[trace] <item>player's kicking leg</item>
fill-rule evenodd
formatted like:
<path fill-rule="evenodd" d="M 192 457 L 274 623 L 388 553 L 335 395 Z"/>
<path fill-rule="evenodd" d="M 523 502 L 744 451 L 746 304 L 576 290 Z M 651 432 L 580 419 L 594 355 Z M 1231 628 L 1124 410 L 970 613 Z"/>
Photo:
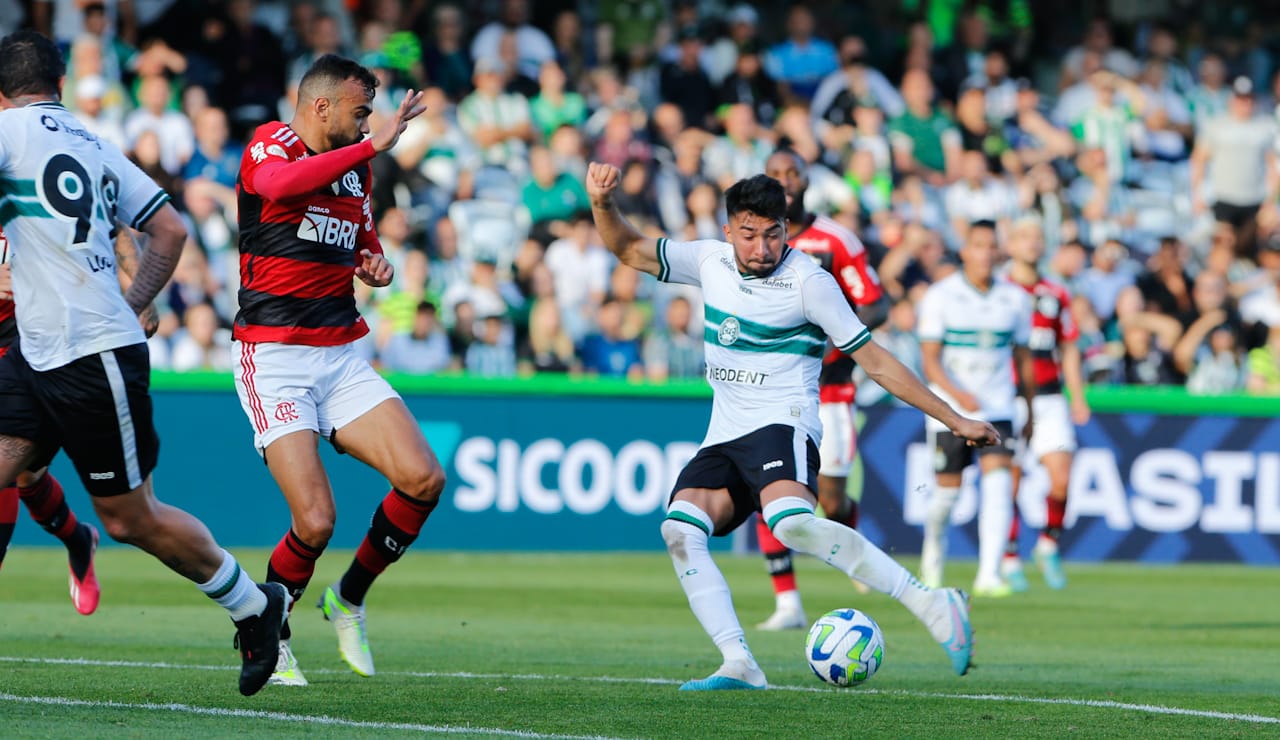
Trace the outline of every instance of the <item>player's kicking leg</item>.
<path fill-rule="evenodd" d="M 34 471 L 25 471 L 17 476 L 16 485 L 5 491 L 14 490 L 15 502 L 19 497 L 33 519 L 48 532 L 62 541 L 68 552 L 69 576 L 69 593 L 74 607 L 80 614 L 89 615 L 95 611 L 100 601 L 100 587 L 95 574 L 93 561 L 99 538 L 97 528 L 79 521 L 66 502 L 61 484 L 44 467 Z M 0 560 L 4 548 L 0 546 Z"/>
<path fill-rule="evenodd" d="M 374 668 L 366 633 L 364 600 L 373 582 L 390 564 L 397 561 L 418 537 L 427 519 L 438 503 L 445 484 L 445 474 L 416 420 L 399 397 L 393 395 L 349 423 L 338 426 L 333 438 L 337 447 L 369 465 L 386 477 L 392 486 L 375 511 L 368 531 L 348 569 L 339 580 L 326 589 L 318 605 L 337 631 L 340 652 L 353 671 L 364 676 L 374 675 Z"/>
<path fill-rule="evenodd" d="M 789 481 L 779 481 L 767 487 L 762 495 L 763 514 L 778 538 L 795 550 L 808 553 L 838 569 L 849 577 L 863 582 L 872 589 L 895 598 L 924 624 L 932 636 L 944 649 L 956 674 L 964 675 L 970 668 L 973 640 L 967 596 L 957 589 L 931 589 L 918 581 L 903 567 L 858 532 L 844 525 L 814 516 L 814 498 L 801 484 Z"/>

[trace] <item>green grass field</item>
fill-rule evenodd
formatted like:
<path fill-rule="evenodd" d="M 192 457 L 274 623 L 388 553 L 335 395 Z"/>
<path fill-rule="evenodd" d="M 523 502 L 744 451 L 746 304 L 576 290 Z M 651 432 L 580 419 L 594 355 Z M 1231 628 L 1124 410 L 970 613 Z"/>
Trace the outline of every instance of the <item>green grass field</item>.
<path fill-rule="evenodd" d="M 714 671 L 720 657 L 693 619 L 665 555 L 471 555 L 421 552 L 409 555 L 376 585 L 369 600 L 371 641 L 380 674 L 365 680 L 344 669 L 330 627 L 306 601 L 294 612 L 294 646 L 311 687 L 269 687 L 247 700 L 238 694 L 231 624 L 205 597 L 141 553 L 116 546 L 100 552 L 98 570 L 105 594 L 97 615 L 75 615 L 66 594 L 62 550 L 28 548 L 11 551 L 0 574 L 0 732 L 4 737 L 202 737 L 244 735 L 334 737 L 439 734 L 468 737 L 600 736 L 633 738 L 984 737 L 1280 737 L 1277 671 L 1280 661 L 1275 570 L 1226 566 L 1079 565 L 1070 569 L 1070 589 L 1047 592 L 1032 574 L 1032 593 L 1003 600 L 974 602 L 978 665 L 964 678 L 952 676 L 945 656 L 904 608 L 884 596 L 859 596 L 841 575 L 807 558 L 797 568 L 810 618 L 832 608 L 855 605 L 877 618 L 886 635 L 885 664 L 867 685 L 851 689 L 826 688 L 809 671 L 802 657 L 803 633 L 765 634 L 748 628 L 748 639 L 771 682 L 770 692 L 679 693 L 678 683 Z M 759 559 L 719 556 L 746 625 L 768 616 L 773 599 Z M 350 554 L 330 551 L 322 561 L 311 592 L 341 572 Z M 261 572 L 266 551 L 238 551 L 246 566 Z M 948 573 L 959 584 L 972 578 L 972 564 L 958 563 Z"/>

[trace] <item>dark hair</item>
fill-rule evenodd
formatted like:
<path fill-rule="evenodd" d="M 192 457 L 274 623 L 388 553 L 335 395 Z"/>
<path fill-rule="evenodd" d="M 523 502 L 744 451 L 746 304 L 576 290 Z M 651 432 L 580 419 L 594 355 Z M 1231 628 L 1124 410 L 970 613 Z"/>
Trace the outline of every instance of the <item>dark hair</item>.
<path fill-rule="evenodd" d="M 437 312 L 437 308 L 435 304 L 429 300 L 421 300 L 416 307 L 416 312 L 421 313 L 431 313 L 433 314 Z"/>
<path fill-rule="evenodd" d="M 334 89 L 349 79 L 354 79 L 364 86 L 367 94 L 372 98 L 380 80 L 369 70 L 354 60 L 333 54 L 325 54 L 316 60 L 305 73 L 299 83 L 299 99 L 304 100 L 322 97 L 332 93 Z"/>
<path fill-rule="evenodd" d="M 987 219 L 982 219 L 971 222 L 969 226 L 970 230 L 982 228 L 983 229 L 988 229 L 994 232 L 998 228 L 994 221 Z"/>
<path fill-rule="evenodd" d="M 744 211 L 748 211 L 762 217 L 779 221 L 784 220 L 786 215 L 786 194 L 781 182 L 762 174 L 739 180 L 725 192 L 725 200 L 727 215 L 732 216 Z"/>
<path fill-rule="evenodd" d="M 62 56 L 54 42 L 47 37 L 33 31 L 18 31 L 0 39 L 0 84 L 0 92 L 9 98 L 25 95 L 59 94 L 59 80 L 65 75 L 65 66 Z"/>
<path fill-rule="evenodd" d="M 789 139 L 781 142 L 769 156 L 771 157 L 782 153 L 791 157 L 802 175 L 807 174 L 808 166 L 807 160 L 792 146 L 792 142 Z"/>

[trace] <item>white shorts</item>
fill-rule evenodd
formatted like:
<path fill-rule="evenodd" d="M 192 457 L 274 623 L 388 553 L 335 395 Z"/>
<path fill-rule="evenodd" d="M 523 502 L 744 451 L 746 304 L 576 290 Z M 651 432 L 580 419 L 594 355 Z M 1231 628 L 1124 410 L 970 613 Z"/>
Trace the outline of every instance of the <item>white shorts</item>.
<path fill-rule="evenodd" d="M 1045 395 L 1038 395 L 1033 399 L 1034 417 L 1034 425 L 1029 447 L 1021 438 L 1021 433 L 1026 421 L 1026 405 L 1022 397 L 1018 398 L 1017 416 L 1015 422 L 1015 432 L 1018 436 L 1020 446 L 1016 454 L 1016 460 L 1025 464 L 1055 452 L 1074 452 L 1077 448 L 1075 430 L 1070 414 L 1069 405 L 1064 395 L 1056 393 Z"/>
<path fill-rule="evenodd" d="M 240 362 L 235 374 L 235 385 L 242 407 L 254 429 L 254 444 L 260 455 L 276 439 L 298 430 L 310 430 L 330 439 L 334 431 L 352 422 L 386 400 L 398 397 L 397 393 L 358 353 L 353 344 L 320 347 L 277 343 L 245 343 L 236 341 L 233 350 Z"/>
<path fill-rule="evenodd" d="M 819 407 L 819 415 L 823 430 L 821 444 L 819 448 L 820 462 L 819 475 L 829 477 L 848 477 L 856 451 L 856 430 L 853 414 L 853 405 L 849 403 L 822 403 Z"/>

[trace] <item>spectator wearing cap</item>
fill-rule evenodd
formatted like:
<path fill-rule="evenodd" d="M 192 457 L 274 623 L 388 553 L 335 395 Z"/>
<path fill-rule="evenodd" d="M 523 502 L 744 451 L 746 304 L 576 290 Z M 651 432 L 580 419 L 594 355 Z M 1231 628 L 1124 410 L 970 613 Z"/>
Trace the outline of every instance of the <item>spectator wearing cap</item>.
<path fill-rule="evenodd" d="M 514 33 L 516 68 L 508 72 L 512 74 L 520 74 L 531 79 L 537 79 L 542 64 L 556 57 L 555 48 L 547 34 L 528 23 L 528 0 L 502 0 L 499 18 L 481 28 L 472 42 L 470 49 L 472 58 L 477 61 L 488 58 L 500 58 L 500 47 L 504 33 Z"/>
<path fill-rule="evenodd" d="M 379 354 L 383 368 L 389 371 L 419 374 L 429 374 L 447 369 L 451 361 L 449 339 L 439 324 L 436 305 L 426 299 L 417 304 L 411 332 L 393 335 Z"/>
<path fill-rule="evenodd" d="M 739 3 L 731 8 L 724 18 L 727 27 L 726 33 L 722 34 L 704 50 L 702 59 L 703 65 L 714 85 L 723 86 L 725 82 L 735 70 L 738 57 L 748 48 L 753 49 L 759 56 L 764 51 L 758 36 L 758 13 L 755 8 L 744 3 Z"/>
<path fill-rule="evenodd" d="M 479 148 L 484 164 L 508 170 L 513 176 L 520 177 L 527 171 L 526 155 L 528 143 L 535 137 L 527 98 L 504 91 L 508 70 L 498 57 L 481 57 L 475 61 L 473 81 L 476 89 L 458 105 L 457 118 L 459 126 Z"/>
<path fill-rule="evenodd" d="M 101 76 L 94 75 L 80 79 L 75 87 L 74 108 L 78 118 L 88 131 L 122 149 L 126 148 L 126 140 L 119 109 L 109 109 L 102 103 L 107 90 L 107 84 Z"/>
<path fill-rule="evenodd" d="M 689 125 L 709 130 L 714 127 L 715 91 L 707 74 L 700 64 L 702 41 L 696 26 L 685 26 L 679 30 L 679 52 L 677 61 L 663 65 L 660 73 L 659 94 L 663 101 L 673 103 L 681 109 L 685 120 Z"/>
<path fill-rule="evenodd" d="M 788 13 L 786 25 L 787 39 L 769 49 L 765 59 L 765 66 L 771 77 L 779 83 L 784 99 L 806 104 L 812 99 L 819 85 L 825 77 L 839 68 L 839 59 L 834 46 L 828 41 L 814 36 L 816 22 L 812 10 L 806 6 L 797 4 L 792 6 Z"/>
<path fill-rule="evenodd" d="M 1254 254 L 1258 214 L 1263 204 L 1273 204 L 1278 190 L 1275 153 L 1277 129 L 1274 118 L 1254 115 L 1253 83 L 1247 77 L 1241 76 L 1234 80 L 1226 114 L 1207 121 L 1199 131 L 1191 157 L 1190 177 L 1193 213 L 1203 213 L 1208 199 L 1205 190 L 1207 180 L 1212 198 L 1212 210 L 1215 220 L 1231 224 L 1236 232 L 1238 253 L 1246 256 Z"/>

